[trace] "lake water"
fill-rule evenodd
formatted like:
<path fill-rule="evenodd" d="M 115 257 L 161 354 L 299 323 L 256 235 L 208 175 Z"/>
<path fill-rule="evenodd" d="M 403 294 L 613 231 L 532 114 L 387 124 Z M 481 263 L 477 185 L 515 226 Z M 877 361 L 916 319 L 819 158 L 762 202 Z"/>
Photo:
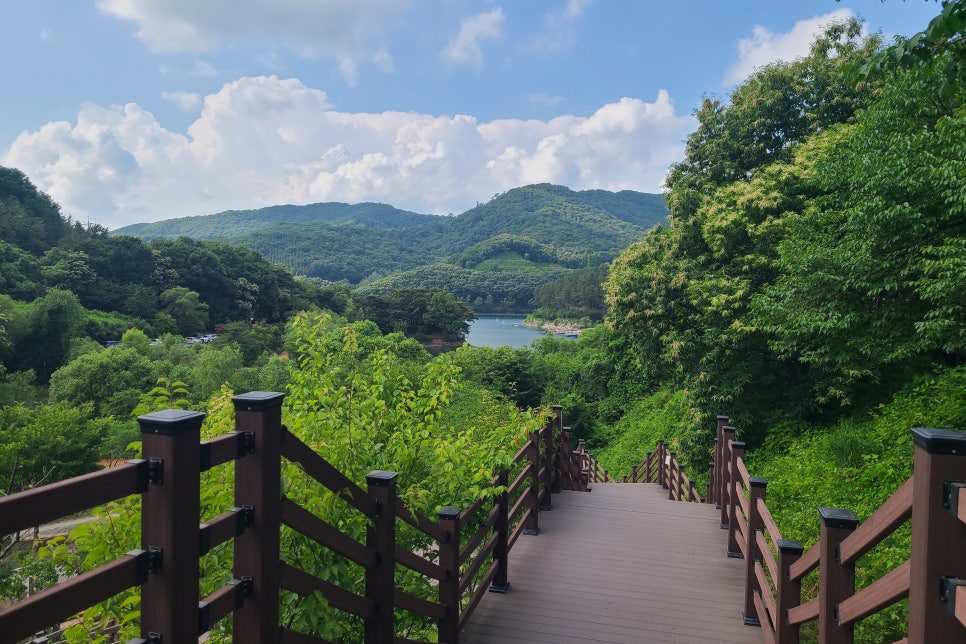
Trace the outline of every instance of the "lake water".
<path fill-rule="evenodd" d="M 466 342 L 473 346 L 485 346 L 490 347 L 509 346 L 513 348 L 527 348 L 532 341 L 545 335 L 544 331 L 531 327 L 523 326 L 523 317 L 503 316 L 481 316 L 480 318 L 470 323 L 469 331 L 466 337 Z"/>

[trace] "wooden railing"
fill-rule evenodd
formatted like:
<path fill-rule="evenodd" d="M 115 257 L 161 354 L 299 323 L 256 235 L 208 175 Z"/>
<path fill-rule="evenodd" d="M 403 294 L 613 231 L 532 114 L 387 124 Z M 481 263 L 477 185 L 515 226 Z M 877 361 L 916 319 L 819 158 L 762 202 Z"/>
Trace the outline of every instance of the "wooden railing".
<path fill-rule="evenodd" d="M 200 442 L 201 413 L 169 410 L 139 417 L 144 458 L 106 470 L 0 498 L 0 534 L 11 534 L 132 495 L 141 495 L 141 548 L 0 610 L 0 643 L 22 641 L 128 589 L 141 587 L 141 643 L 194 642 L 220 620 L 231 615 L 235 643 L 326 643 L 326 640 L 282 627 L 279 622 L 280 589 L 302 596 L 320 593 L 332 607 L 364 619 L 365 643 L 416 642 L 395 635 L 394 612 L 399 609 L 437 621 L 436 641 L 457 644 L 460 630 L 486 591 L 505 592 L 509 586 L 508 555 L 521 534 L 538 534 L 538 511 L 552 508 L 551 492 L 558 489 L 587 490 L 590 482 L 609 479 L 581 443 L 573 450 L 559 405 L 546 427 L 534 432 L 512 460 L 513 468 L 492 479 L 501 492 L 489 500 L 478 500 L 467 508 L 442 508 L 435 520 L 407 508 L 396 495 L 397 473 L 373 470 L 362 489 L 281 425 L 282 393 L 256 392 L 235 397 L 236 430 L 209 442 Z M 357 541 L 285 496 L 280 485 L 283 459 L 298 465 L 303 472 L 332 492 L 369 521 L 364 542 Z M 282 525 L 366 570 L 361 592 L 338 586 L 280 560 Z M 200 526 L 200 472 L 234 460 L 234 506 Z M 199 603 L 199 558 L 215 547 L 233 540 L 233 578 Z M 397 564 L 426 578 L 439 592 L 433 601 L 401 591 L 395 577 Z M 396 542 L 399 520 L 419 533 L 429 546 L 414 552 Z"/>
<path fill-rule="evenodd" d="M 966 433 L 946 430 L 914 428 L 915 455 L 912 476 L 862 525 L 851 509 L 819 508 L 820 540 L 806 552 L 800 542 L 784 539 L 766 503 L 767 480 L 750 476 L 744 462 L 744 444 L 734 440 L 734 429 L 725 417 L 719 417 L 714 462 L 710 475 L 708 500 L 721 509 L 721 527 L 729 530 L 727 555 L 745 560 L 744 623 L 761 626 L 766 643 L 798 644 L 800 625 L 817 620 L 820 643 L 851 643 L 855 623 L 907 597 L 909 601 L 908 638 L 909 644 L 966 643 L 966 458 Z M 911 556 L 904 562 L 858 592 L 855 587 L 855 562 L 911 519 Z M 818 595 L 803 602 L 801 587 L 804 576 L 818 568 Z"/>
<path fill-rule="evenodd" d="M 673 453 L 668 448 L 663 440 L 658 442 L 656 449 L 646 455 L 640 463 L 632 467 L 632 472 L 622 478 L 622 482 L 628 483 L 657 483 L 668 490 L 668 496 L 670 500 L 694 502 L 702 503 L 706 501 L 698 494 L 696 484 L 685 474 L 684 470 Z"/>

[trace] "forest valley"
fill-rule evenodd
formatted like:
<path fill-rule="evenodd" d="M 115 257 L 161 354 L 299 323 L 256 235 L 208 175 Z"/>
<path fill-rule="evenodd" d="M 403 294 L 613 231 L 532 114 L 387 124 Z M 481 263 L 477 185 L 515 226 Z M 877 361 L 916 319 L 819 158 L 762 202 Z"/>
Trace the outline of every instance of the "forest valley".
<path fill-rule="evenodd" d="M 0 473 L 6 493 L 93 470 L 101 460 L 130 457 L 137 449 L 136 415 L 167 407 L 207 411 L 206 436 L 230 429 L 231 392 L 285 391 L 284 423 L 358 481 L 372 468 L 400 471 L 400 495 L 426 513 L 473 496 L 553 403 L 564 406 L 567 423 L 611 473 L 624 473 L 663 438 L 703 487 L 718 413 L 730 415 L 756 474 L 767 478 L 782 533 L 810 545 L 818 536 L 817 506 L 852 508 L 863 520 L 909 476 L 912 464 L 911 426 L 966 428 L 966 50 L 963 39 L 966 5 L 948 1 L 927 31 L 887 46 L 855 21 L 830 26 L 804 59 L 762 67 L 725 100 L 706 99 L 696 112 L 699 124 L 667 180 L 668 225 L 653 227 L 608 263 L 563 275 L 546 295 L 548 301 L 575 279 L 604 300 L 606 319 L 573 342 L 544 337 L 528 349 L 466 347 L 432 357 L 417 340 L 438 333 L 459 337 L 473 313 L 449 292 L 427 290 L 366 297 L 318 279 L 297 278 L 252 250 L 218 241 L 157 239 L 147 242 L 71 222 L 17 170 L 0 171 L 0 342 L 4 369 L 0 391 Z M 111 507 L 98 512 L 109 520 L 82 524 L 69 537 L 38 548 L 7 535 L 0 544 L 0 594 L 8 599 L 22 595 L 27 575 L 40 587 L 64 572 L 83 570 L 134 546 L 136 507 Z M 865 558 L 857 585 L 908 556 L 908 532 L 899 534 Z M 894 641 L 904 623 L 902 606 L 861 622 L 857 641 Z M 87 613 L 88 624 L 112 614 L 130 627 L 136 617 L 136 600 L 122 597 Z M 298 626 L 334 640 L 349 632 L 317 616 Z M 215 343 L 185 347 L 180 336 L 210 328 L 223 323 Z M 120 345 L 106 350 L 99 342 L 120 337 Z"/>

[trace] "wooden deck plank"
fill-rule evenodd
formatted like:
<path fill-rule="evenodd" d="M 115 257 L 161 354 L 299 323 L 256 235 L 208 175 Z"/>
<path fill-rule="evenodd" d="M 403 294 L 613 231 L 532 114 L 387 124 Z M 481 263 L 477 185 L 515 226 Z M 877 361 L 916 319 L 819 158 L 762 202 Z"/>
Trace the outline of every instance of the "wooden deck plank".
<path fill-rule="evenodd" d="M 742 624 L 743 561 L 726 558 L 727 532 L 719 528 L 719 513 L 712 506 L 668 501 L 666 491 L 653 484 L 610 484 L 594 484 L 592 493 L 566 492 L 553 496 L 553 510 L 540 513 L 540 535 L 521 537 L 512 551 L 509 564 L 510 591 L 504 595 L 489 593 L 483 598 L 460 637 L 468 644 L 546 642 L 579 644 L 633 644 L 666 642 L 759 644 L 763 640 L 759 629 Z"/>

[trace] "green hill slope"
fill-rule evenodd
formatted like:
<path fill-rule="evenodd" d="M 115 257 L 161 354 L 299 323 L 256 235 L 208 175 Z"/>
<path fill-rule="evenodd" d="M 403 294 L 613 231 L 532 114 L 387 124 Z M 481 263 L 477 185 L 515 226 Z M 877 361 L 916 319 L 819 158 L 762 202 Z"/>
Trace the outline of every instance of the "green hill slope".
<path fill-rule="evenodd" d="M 222 239 L 283 224 L 325 224 L 335 226 L 355 225 L 376 228 L 395 229 L 421 225 L 433 220 L 433 216 L 400 210 L 386 204 L 374 203 L 348 204 L 335 202 L 300 205 L 281 205 L 252 210 L 232 210 L 210 215 L 178 218 L 151 223 L 135 224 L 112 231 L 112 235 L 124 234 L 139 237 L 146 241 L 158 238 L 188 236 L 197 239 Z"/>
<path fill-rule="evenodd" d="M 133 234 L 147 239 L 181 236 L 215 238 L 257 250 L 273 263 L 284 263 L 293 273 L 363 286 L 362 293 L 382 293 L 401 287 L 433 287 L 449 291 L 469 305 L 520 310 L 529 307 L 534 287 L 575 268 L 608 262 L 652 227 L 666 222 L 667 211 L 661 195 L 597 190 L 576 192 L 561 186 L 538 184 L 511 190 L 452 218 L 415 214 L 380 204 L 315 204 L 307 206 L 285 206 L 172 220 L 123 228 L 112 234 Z"/>

